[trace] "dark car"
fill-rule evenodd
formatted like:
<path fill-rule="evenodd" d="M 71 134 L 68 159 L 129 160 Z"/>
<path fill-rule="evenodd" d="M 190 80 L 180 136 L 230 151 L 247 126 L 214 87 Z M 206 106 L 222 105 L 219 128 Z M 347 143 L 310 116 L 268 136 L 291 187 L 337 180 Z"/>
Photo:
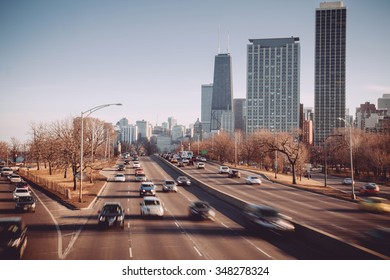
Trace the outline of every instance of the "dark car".
<path fill-rule="evenodd" d="M 190 186 L 191 184 L 191 182 L 189 178 L 185 176 L 179 176 L 176 180 L 178 185 L 181 186 Z"/>
<path fill-rule="evenodd" d="M 10 217 L 6 218 L 0 218 L 0 259 L 19 259 L 22 257 L 27 246 L 27 228 L 21 217 Z"/>
<path fill-rule="evenodd" d="M 390 255 L 390 228 L 388 227 L 379 227 L 370 230 L 364 233 L 364 234 L 361 241 L 363 245 L 374 250 L 387 255 Z"/>
<path fill-rule="evenodd" d="M 119 164 L 117 170 L 120 171 L 125 171 L 126 168 L 124 164 Z"/>
<path fill-rule="evenodd" d="M 230 169 L 228 173 L 228 177 L 231 178 L 241 178 L 241 174 L 238 170 L 234 169 Z"/>
<path fill-rule="evenodd" d="M 107 202 L 98 213 L 98 225 L 100 226 L 104 226 L 108 227 L 115 226 L 121 227 L 123 230 L 124 226 L 124 219 L 125 213 L 123 209 L 123 208 L 119 202 Z"/>
<path fill-rule="evenodd" d="M 142 182 L 139 188 L 139 193 L 140 197 L 143 197 L 148 195 L 151 196 L 155 196 L 156 194 L 156 187 L 153 182 Z"/>
<path fill-rule="evenodd" d="M 263 205 L 257 205 L 251 204 L 247 205 L 244 211 L 244 217 L 247 229 L 252 230 L 265 230 L 282 233 L 285 232 L 292 232 L 295 230 L 295 226 L 290 222 L 274 208 L 269 206 Z"/>
<path fill-rule="evenodd" d="M 207 202 L 203 201 L 194 201 L 196 202 L 192 202 L 189 206 L 189 217 L 190 219 L 207 220 L 214 220 L 215 218 L 215 212 L 212 208 Z"/>
<path fill-rule="evenodd" d="M 24 211 L 28 211 L 35 212 L 36 204 L 35 199 L 31 196 L 22 196 L 18 197 L 15 203 L 15 210 Z"/>

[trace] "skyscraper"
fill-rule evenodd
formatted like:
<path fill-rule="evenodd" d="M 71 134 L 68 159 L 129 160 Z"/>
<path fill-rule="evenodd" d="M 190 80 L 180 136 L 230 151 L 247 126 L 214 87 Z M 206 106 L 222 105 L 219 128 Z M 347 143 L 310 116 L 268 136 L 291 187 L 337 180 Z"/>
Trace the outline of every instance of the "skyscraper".
<path fill-rule="evenodd" d="M 314 145 L 321 145 L 327 136 L 331 134 L 333 129 L 346 126 L 344 122 L 338 118 L 346 119 L 346 15 L 346 8 L 341 0 L 340 2 L 328 2 L 320 3 L 320 8 L 316 9 L 315 46 L 315 86 L 314 131 Z"/>
<path fill-rule="evenodd" d="M 228 111 L 232 111 L 232 77 L 231 58 L 230 54 L 219 54 L 215 56 L 214 75 L 213 89 L 211 109 L 211 130 L 217 130 L 221 129 L 221 117 L 224 112 Z"/>
<path fill-rule="evenodd" d="M 201 86 L 201 121 L 203 130 L 207 133 L 211 131 L 211 108 L 212 104 L 213 88 L 213 84 L 206 84 Z"/>
<path fill-rule="evenodd" d="M 267 129 L 279 132 L 281 131 L 288 132 L 292 129 L 299 129 L 300 93 L 300 49 L 299 38 L 295 37 L 289 37 L 287 38 L 261 39 L 250 39 L 250 44 L 247 45 L 247 97 L 246 132 L 249 133 L 261 129 Z"/>

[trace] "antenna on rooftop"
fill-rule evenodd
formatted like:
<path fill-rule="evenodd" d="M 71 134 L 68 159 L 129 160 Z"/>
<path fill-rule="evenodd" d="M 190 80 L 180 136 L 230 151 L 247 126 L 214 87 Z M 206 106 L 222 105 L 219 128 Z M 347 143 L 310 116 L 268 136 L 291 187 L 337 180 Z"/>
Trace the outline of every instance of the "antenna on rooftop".
<path fill-rule="evenodd" d="M 229 54 L 230 40 L 230 34 L 228 31 L 227 40 L 227 53 Z"/>
<path fill-rule="evenodd" d="M 218 54 L 220 54 L 220 23 L 218 26 Z"/>

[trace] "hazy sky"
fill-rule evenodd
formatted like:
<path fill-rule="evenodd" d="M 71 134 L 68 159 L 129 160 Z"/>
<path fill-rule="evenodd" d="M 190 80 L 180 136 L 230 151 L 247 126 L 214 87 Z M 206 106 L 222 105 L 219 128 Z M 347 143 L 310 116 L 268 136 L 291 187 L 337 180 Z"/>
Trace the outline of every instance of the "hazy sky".
<path fill-rule="evenodd" d="M 77 116 L 82 112 L 101 104 L 122 102 L 124 106 L 112 106 L 95 112 L 92 116 L 113 123 L 126 116 L 131 123 L 144 119 L 159 124 L 171 116 L 177 118 L 180 124 L 194 123 L 200 115 L 201 85 L 213 82 L 214 58 L 218 51 L 218 32 L 220 36 L 221 53 L 229 50 L 232 57 L 234 98 L 243 98 L 246 94 L 246 46 L 250 38 L 300 37 L 301 51 L 301 102 L 306 107 L 314 107 L 314 61 L 315 9 L 319 7 L 320 0 L 196 0 L 192 1 L 178 0 L 101 0 L 0 0 L 0 141 L 9 141 L 14 136 L 22 141 L 29 139 L 30 123 L 45 123 Z M 344 0 L 347 10 L 347 106 L 354 115 L 356 107 L 367 101 L 377 104 L 377 100 L 384 93 L 390 93 L 390 0 Z"/>

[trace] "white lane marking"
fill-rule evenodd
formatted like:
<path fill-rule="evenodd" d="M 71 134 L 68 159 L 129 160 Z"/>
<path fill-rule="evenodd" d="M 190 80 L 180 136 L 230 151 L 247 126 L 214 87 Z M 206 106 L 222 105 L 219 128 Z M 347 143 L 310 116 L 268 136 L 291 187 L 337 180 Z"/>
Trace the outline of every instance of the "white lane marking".
<path fill-rule="evenodd" d="M 133 258 L 132 249 L 130 246 L 129 251 L 130 258 Z"/>
<path fill-rule="evenodd" d="M 331 225 L 344 231 L 348 231 L 348 229 L 337 225 L 335 224 L 331 224 Z"/>
<path fill-rule="evenodd" d="M 194 250 L 198 253 L 198 255 L 202 257 L 202 254 L 201 253 L 196 246 L 193 246 Z"/>

